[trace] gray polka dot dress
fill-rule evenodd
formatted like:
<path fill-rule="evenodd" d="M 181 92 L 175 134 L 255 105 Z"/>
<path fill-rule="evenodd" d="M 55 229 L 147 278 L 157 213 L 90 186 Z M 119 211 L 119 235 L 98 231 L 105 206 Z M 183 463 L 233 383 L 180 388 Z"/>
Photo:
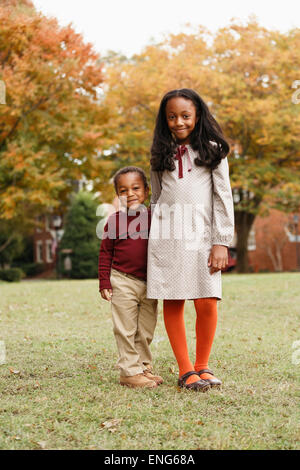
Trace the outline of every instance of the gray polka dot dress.
<path fill-rule="evenodd" d="M 154 299 L 190 299 L 210 297 L 222 298 L 221 270 L 211 274 L 208 265 L 208 259 L 213 244 L 229 246 L 233 238 L 234 232 L 234 213 L 227 158 L 222 159 L 218 167 L 213 170 L 195 165 L 196 152 L 188 145 L 182 159 L 182 167 L 179 169 L 179 160 L 175 160 L 175 171 L 151 172 L 151 186 L 152 192 L 151 205 L 153 213 L 148 245 L 147 297 Z"/>

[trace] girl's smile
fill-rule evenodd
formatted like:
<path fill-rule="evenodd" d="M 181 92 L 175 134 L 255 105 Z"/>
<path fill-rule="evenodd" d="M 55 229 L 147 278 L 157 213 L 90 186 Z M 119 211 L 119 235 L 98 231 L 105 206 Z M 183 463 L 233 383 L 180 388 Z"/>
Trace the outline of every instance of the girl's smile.
<path fill-rule="evenodd" d="M 192 101 L 188 99 L 181 97 L 174 97 L 169 100 L 166 105 L 166 116 L 167 122 L 169 129 L 175 138 L 178 143 L 183 144 L 188 144 L 190 140 L 190 136 L 194 129 L 197 122 L 196 108 Z"/>

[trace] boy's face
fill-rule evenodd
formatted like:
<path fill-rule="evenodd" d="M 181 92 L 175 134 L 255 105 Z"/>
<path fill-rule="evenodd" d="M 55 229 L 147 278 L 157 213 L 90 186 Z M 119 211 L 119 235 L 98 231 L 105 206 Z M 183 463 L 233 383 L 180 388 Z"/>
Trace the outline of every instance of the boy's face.
<path fill-rule="evenodd" d="M 127 207 L 129 209 L 136 210 L 139 206 L 143 204 L 146 198 L 148 197 L 149 189 L 145 188 L 143 180 L 139 173 L 131 172 L 119 176 L 117 183 L 117 193 L 123 207 Z"/>

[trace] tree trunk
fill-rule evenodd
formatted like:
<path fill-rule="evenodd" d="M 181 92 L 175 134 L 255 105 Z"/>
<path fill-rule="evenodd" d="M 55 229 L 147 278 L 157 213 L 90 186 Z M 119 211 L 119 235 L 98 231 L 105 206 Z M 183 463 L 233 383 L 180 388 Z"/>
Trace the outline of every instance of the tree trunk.
<path fill-rule="evenodd" d="M 9 237 L 0 247 L 0 252 L 4 251 L 7 246 L 11 243 L 15 236 L 15 233 L 12 233 Z"/>
<path fill-rule="evenodd" d="M 255 219 L 256 215 L 245 211 L 235 211 L 235 223 L 237 239 L 236 247 L 237 253 L 237 263 L 236 268 L 238 273 L 245 273 L 249 272 L 248 249 L 248 237 L 252 226 Z"/>

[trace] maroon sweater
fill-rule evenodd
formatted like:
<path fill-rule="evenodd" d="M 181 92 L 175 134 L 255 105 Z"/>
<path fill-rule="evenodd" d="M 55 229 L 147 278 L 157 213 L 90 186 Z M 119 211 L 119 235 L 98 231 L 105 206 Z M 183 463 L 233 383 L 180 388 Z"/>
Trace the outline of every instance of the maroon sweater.
<path fill-rule="evenodd" d="M 107 289 L 111 289 L 110 277 L 111 267 L 122 272 L 133 275 L 138 278 L 146 281 L 147 267 L 147 254 L 148 238 L 151 220 L 151 211 L 148 209 L 133 215 L 129 215 L 121 211 L 116 212 L 109 217 L 105 226 L 99 254 L 99 290 Z"/>

